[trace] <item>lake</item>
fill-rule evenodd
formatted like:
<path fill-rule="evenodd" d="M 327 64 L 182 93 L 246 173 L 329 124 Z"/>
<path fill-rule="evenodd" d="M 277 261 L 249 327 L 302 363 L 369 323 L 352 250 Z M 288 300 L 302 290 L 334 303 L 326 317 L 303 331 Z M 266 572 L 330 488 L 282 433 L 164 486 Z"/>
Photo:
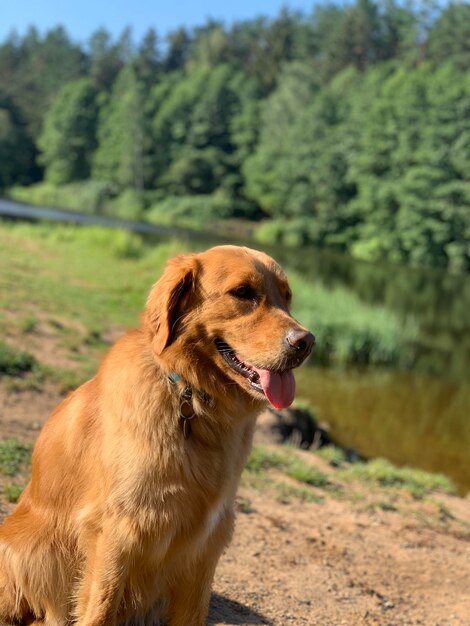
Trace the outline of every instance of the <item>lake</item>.
<path fill-rule="evenodd" d="M 445 473 L 453 479 L 462 494 L 470 490 L 469 437 L 468 415 L 470 404 L 470 384 L 411 372 L 383 371 L 373 369 L 340 371 L 306 366 L 296 374 L 298 385 L 298 397 L 308 401 L 318 419 L 329 424 L 333 440 L 344 446 L 352 448 L 366 457 L 383 456 L 398 464 L 415 466 L 431 471 Z"/>

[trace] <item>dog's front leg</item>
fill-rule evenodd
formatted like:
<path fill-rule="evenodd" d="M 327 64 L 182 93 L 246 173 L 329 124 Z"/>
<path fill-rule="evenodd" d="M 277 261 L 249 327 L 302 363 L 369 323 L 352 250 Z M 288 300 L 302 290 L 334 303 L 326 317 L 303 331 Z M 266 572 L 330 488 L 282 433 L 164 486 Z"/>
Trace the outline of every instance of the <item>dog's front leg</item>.
<path fill-rule="evenodd" d="M 168 626 L 206 626 L 212 585 L 216 567 L 223 550 L 230 540 L 233 531 L 234 521 L 234 515 L 231 510 L 227 510 L 215 529 L 206 540 L 206 544 L 194 561 L 190 560 L 175 578 L 171 594 Z"/>
<path fill-rule="evenodd" d="M 201 563 L 199 560 L 193 563 L 191 570 L 178 578 L 171 597 L 168 626 L 206 626 L 212 583 L 217 560 L 211 563 Z"/>
<path fill-rule="evenodd" d="M 123 527 L 126 523 L 111 519 L 105 522 L 100 532 L 92 539 L 87 554 L 84 572 L 78 589 L 75 613 L 75 623 L 79 626 L 116 626 L 118 610 L 121 603 L 129 567 L 129 558 L 132 548 L 132 539 L 133 533 Z"/>

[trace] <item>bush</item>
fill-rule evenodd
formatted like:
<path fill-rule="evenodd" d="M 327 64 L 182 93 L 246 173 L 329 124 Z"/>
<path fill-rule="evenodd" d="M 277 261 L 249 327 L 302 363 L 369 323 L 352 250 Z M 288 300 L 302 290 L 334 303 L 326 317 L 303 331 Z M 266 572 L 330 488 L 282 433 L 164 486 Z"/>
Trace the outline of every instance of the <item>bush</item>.
<path fill-rule="evenodd" d="M 107 250 L 113 256 L 117 258 L 140 258 L 144 250 L 144 245 L 142 237 L 134 233 L 131 233 L 125 230 L 109 228 L 97 226 L 88 226 L 78 227 L 63 225 L 58 225 L 54 229 L 46 231 L 46 236 L 50 239 L 56 241 L 72 242 L 81 241 L 86 245 L 91 244 Z"/>
<path fill-rule="evenodd" d="M 24 202 L 40 206 L 53 207 L 93 214 L 102 212 L 106 202 L 113 196 L 113 188 L 111 184 L 105 181 L 93 180 L 86 181 L 60 186 L 56 186 L 47 182 L 43 182 L 26 187 L 12 187 L 9 191 L 9 197 L 19 202 Z"/>
<path fill-rule="evenodd" d="M 110 242 L 109 249 L 114 256 L 118 258 L 140 258 L 143 252 L 144 247 L 142 238 L 138 235 L 134 233 L 130 233 L 122 230 L 119 230 L 114 232 Z"/>
<path fill-rule="evenodd" d="M 233 216 L 234 210 L 231 201 L 221 194 L 215 194 L 211 195 L 177 196 L 170 196 L 163 200 L 153 205 L 146 214 L 148 220 L 156 223 L 167 224 L 178 224 L 192 226 L 205 227 L 212 220 L 219 220 Z"/>
<path fill-rule="evenodd" d="M 5 343 L 0 341 L 0 373 L 10 376 L 18 376 L 24 373 L 32 371 L 35 366 L 37 366 L 37 362 L 34 356 L 26 352 L 16 350 Z"/>
<path fill-rule="evenodd" d="M 126 189 L 115 198 L 106 203 L 106 213 L 114 217 L 118 217 L 123 219 L 136 220 L 142 219 L 145 207 L 145 202 L 144 195 L 132 189 Z"/>
<path fill-rule="evenodd" d="M 304 245 L 313 241 L 310 232 L 309 220 L 300 218 L 289 220 L 265 220 L 255 231 L 255 239 L 261 243 L 269 245 L 278 244 L 285 245 L 289 247 L 298 247 Z"/>

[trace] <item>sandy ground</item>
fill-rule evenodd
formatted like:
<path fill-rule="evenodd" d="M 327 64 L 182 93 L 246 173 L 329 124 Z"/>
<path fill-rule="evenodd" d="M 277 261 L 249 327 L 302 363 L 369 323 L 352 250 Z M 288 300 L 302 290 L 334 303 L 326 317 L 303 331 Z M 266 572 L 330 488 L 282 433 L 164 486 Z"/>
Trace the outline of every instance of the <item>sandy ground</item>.
<path fill-rule="evenodd" d="M 393 492 L 393 511 L 383 504 L 391 495 L 354 484 L 355 498 L 338 498 L 325 492 L 323 502 L 303 502 L 294 498 L 288 504 L 279 502 L 275 492 L 254 490 L 244 486 L 240 488 L 238 519 L 233 541 L 221 560 L 217 569 L 209 622 L 211 626 L 234 625 L 309 626 L 415 626 L 470 626 L 470 499 L 440 495 L 424 501 L 416 501 L 406 492 Z M 43 422 L 61 396 L 51 385 L 42 392 L 30 391 L 15 393 L 0 385 L 0 438 L 14 436 L 25 441 L 34 441 Z M 319 465 L 323 471 L 336 471 L 311 453 L 303 453 L 311 462 Z M 0 518 L 13 507 L 0 497 Z"/>

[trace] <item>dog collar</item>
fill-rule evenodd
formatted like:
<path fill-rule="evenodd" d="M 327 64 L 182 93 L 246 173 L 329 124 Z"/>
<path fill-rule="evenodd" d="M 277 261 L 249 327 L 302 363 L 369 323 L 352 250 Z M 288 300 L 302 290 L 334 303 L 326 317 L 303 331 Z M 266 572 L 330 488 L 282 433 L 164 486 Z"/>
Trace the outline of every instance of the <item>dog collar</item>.
<path fill-rule="evenodd" d="M 180 395 L 180 422 L 185 440 L 189 438 L 191 434 L 191 421 L 196 415 L 193 405 L 193 390 L 189 385 L 185 385 L 183 391 Z M 181 382 L 184 382 L 181 376 L 176 372 L 170 372 L 167 377 L 170 382 L 174 385 L 176 385 Z M 203 391 L 198 391 L 197 394 L 204 404 L 209 404 L 211 400 L 210 396 Z"/>
<path fill-rule="evenodd" d="M 182 380 L 181 376 L 177 373 L 175 372 L 171 372 L 168 374 L 168 378 L 170 381 L 171 382 L 176 384 Z"/>

